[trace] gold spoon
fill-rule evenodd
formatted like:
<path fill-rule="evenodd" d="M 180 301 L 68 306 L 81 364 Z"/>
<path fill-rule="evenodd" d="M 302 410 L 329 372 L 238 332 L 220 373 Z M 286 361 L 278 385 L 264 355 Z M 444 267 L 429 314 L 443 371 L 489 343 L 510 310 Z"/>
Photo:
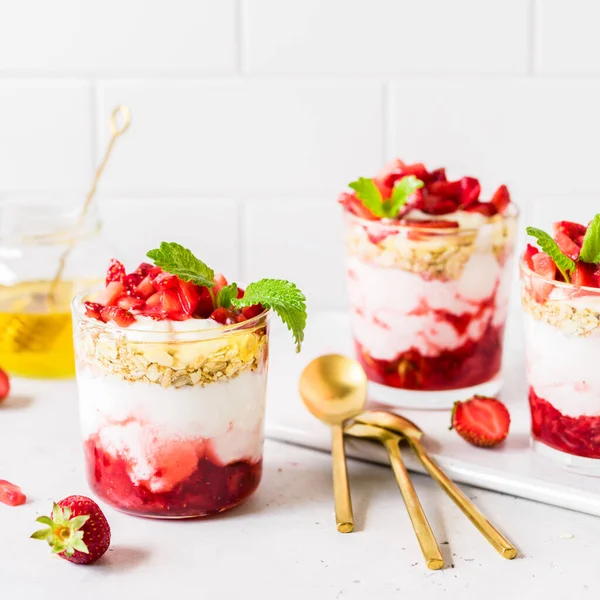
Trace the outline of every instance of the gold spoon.
<path fill-rule="evenodd" d="M 412 524 L 428 568 L 432 570 L 440 570 L 444 565 L 443 557 L 412 483 L 402 459 L 399 445 L 402 440 L 401 436 L 376 426 L 358 423 L 353 423 L 344 428 L 345 433 L 354 437 L 371 439 L 380 441 L 386 449 L 396 480 L 405 504 Z"/>
<path fill-rule="evenodd" d="M 409 420 L 396 414 L 383 411 L 366 411 L 354 417 L 356 422 L 372 425 L 396 432 L 406 439 L 425 468 L 432 477 L 497 551 L 506 559 L 514 559 L 518 553 L 516 549 L 487 519 L 472 503 L 456 484 L 451 481 L 428 454 L 422 444 L 421 439 L 424 434 L 420 428 Z"/>
<path fill-rule="evenodd" d="M 357 361 L 341 355 L 332 354 L 319 357 L 307 365 L 300 378 L 299 391 L 305 405 L 314 416 L 331 426 L 332 436 L 333 485 L 337 528 L 340 533 L 347 533 L 354 530 L 354 522 L 348 481 L 343 432 L 343 423 L 362 410 L 366 401 L 367 381 L 365 372 Z"/>

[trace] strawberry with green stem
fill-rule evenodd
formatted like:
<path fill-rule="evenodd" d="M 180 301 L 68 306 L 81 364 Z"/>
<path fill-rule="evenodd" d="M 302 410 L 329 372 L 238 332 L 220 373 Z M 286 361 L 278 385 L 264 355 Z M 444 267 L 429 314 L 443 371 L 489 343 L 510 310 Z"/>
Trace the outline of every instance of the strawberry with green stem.
<path fill-rule="evenodd" d="M 107 519 L 98 505 L 92 499 L 78 495 L 72 495 L 54 504 L 51 516 L 41 516 L 36 521 L 48 526 L 33 533 L 30 538 L 47 541 L 51 548 L 53 553 L 70 562 L 78 564 L 91 564 L 103 556 L 110 546 L 111 532 Z"/>

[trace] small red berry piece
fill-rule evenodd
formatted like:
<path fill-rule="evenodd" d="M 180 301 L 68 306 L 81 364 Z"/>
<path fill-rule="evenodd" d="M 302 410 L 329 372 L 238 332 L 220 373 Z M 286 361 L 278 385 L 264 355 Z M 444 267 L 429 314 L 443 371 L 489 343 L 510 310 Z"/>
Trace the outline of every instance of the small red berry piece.
<path fill-rule="evenodd" d="M 489 202 L 495 207 L 497 212 L 503 215 L 511 202 L 510 194 L 506 185 L 501 185 L 496 191 Z"/>
<path fill-rule="evenodd" d="M 4 370 L 0 369 L 0 401 L 4 400 L 9 396 L 10 392 L 10 380 L 8 374 Z"/>
<path fill-rule="evenodd" d="M 597 269 L 597 265 L 586 263 L 580 261 L 576 263 L 576 267 L 572 277 L 571 282 L 574 286 L 581 287 L 600 287 L 599 282 L 599 278 L 596 273 Z"/>
<path fill-rule="evenodd" d="M 533 256 L 540 252 L 538 248 L 528 243 L 523 255 L 523 259 L 527 266 L 532 270 L 534 270 Z"/>
<path fill-rule="evenodd" d="M 427 178 L 426 178 L 429 183 L 440 181 L 447 181 L 446 173 L 444 168 L 439 168 L 429 173 Z"/>
<path fill-rule="evenodd" d="M 154 287 L 158 290 L 173 289 L 179 287 L 179 279 L 174 275 L 169 274 L 171 273 L 161 272 L 154 280 Z"/>
<path fill-rule="evenodd" d="M 104 308 L 102 304 L 87 301 L 84 302 L 85 312 L 86 316 L 91 318 L 100 319 L 100 314 L 102 309 Z"/>
<path fill-rule="evenodd" d="M 119 307 L 128 310 L 138 310 L 142 308 L 145 304 L 143 300 L 134 296 L 122 296 L 117 302 L 117 307 Z"/>
<path fill-rule="evenodd" d="M 126 275 L 123 279 L 123 284 L 127 293 L 131 295 L 135 295 L 137 287 L 145 277 L 139 273 L 135 272 Z"/>
<path fill-rule="evenodd" d="M 461 192 L 460 193 L 460 203 L 462 208 L 466 208 L 478 201 L 481 190 L 480 182 L 476 178 L 468 177 L 463 177 L 460 181 Z"/>
<path fill-rule="evenodd" d="M 339 196 L 338 201 L 347 211 L 361 218 L 368 220 L 377 220 L 377 218 L 370 210 L 365 207 L 361 201 L 357 198 L 355 193 L 344 192 Z"/>
<path fill-rule="evenodd" d="M 424 211 L 432 215 L 442 215 L 451 213 L 457 211 L 457 202 L 453 199 L 449 197 L 444 197 L 439 195 L 429 194 L 424 196 L 423 203 L 424 201 Z"/>
<path fill-rule="evenodd" d="M 26 496 L 22 492 L 20 487 L 5 480 L 0 480 L 0 502 L 10 506 L 16 506 L 24 504 L 26 501 Z"/>
<path fill-rule="evenodd" d="M 264 312 L 264 308 L 261 304 L 257 304 L 249 307 L 243 308 L 241 310 L 242 315 L 248 320 L 253 318 L 259 315 Z"/>
<path fill-rule="evenodd" d="M 243 288 L 239 288 L 238 286 L 237 299 L 240 299 L 244 297 L 245 291 Z"/>
<path fill-rule="evenodd" d="M 135 273 L 140 275 L 142 279 L 148 275 L 151 272 L 157 269 L 158 269 L 160 273 L 160 268 L 156 267 L 153 265 L 149 263 L 142 262 L 138 267 L 135 272 Z"/>
<path fill-rule="evenodd" d="M 452 413 L 451 422 L 451 428 L 455 429 L 460 436 L 472 445 L 483 447 L 493 447 L 503 442 L 509 433 L 510 423 L 510 415 L 504 404 L 497 399 L 484 396 L 476 395 L 466 401 L 455 403 Z"/>
<path fill-rule="evenodd" d="M 554 223 L 553 227 L 555 234 L 561 232 L 565 234 L 580 247 L 582 246 L 584 237 L 587 230 L 587 227 L 578 223 L 567 221 L 562 221 Z"/>
<path fill-rule="evenodd" d="M 115 259 L 111 259 L 107 272 L 106 279 L 106 285 L 112 282 L 122 282 L 124 277 L 126 273 L 124 265 L 119 261 Z"/>
<path fill-rule="evenodd" d="M 106 287 L 96 298 L 96 303 L 106 306 L 110 306 L 115 305 L 120 296 L 125 295 L 125 289 L 123 283 L 116 281 L 111 281 Z"/>
<path fill-rule="evenodd" d="M 135 317 L 132 313 L 125 309 L 117 306 L 107 306 L 102 309 L 100 315 L 101 318 L 105 323 L 111 321 L 115 322 L 119 326 L 125 328 L 130 326 L 135 321 Z"/>
<path fill-rule="evenodd" d="M 202 288 L 190 281 L 178 280 L 179 289 L 178 294 L 183 313 L 190 317 L 194 314 L 200 300 L 202 292 Z"/>
<path fill-rule="evenodd" d="M 155 293 L 155 290 L 153 284 L 152 276 L 149 274 L 144 277 L 144 279 L 135 287 L 135 294 L 136 296 L 145 300 Z"/>
<path fill-rule="evenodd" d="M 207 287 L 202 286 L 201 289 L 200 297 L 194 312 L 194 316 L 200 318 L 209 318 L 214 310 L 213 300 Z"/>
<path fill-rule="evenodd" d="M 34 532 L 31 537 L 35 539 L 48 541 L 53 553 L 70 562 L 78 564 L 91 564 L 103 556 L 110 546 L 111 534 L 109 523 L 98 505 L 92 500 L 84 496 L 76 495 L 68 497 L 53 505 L 51 517 L 43 516 L 38 518 L 37 522 L 44 524 L 47 528 Z"/>
<path fill-rule="evenodd" d="M 221 274 L 219 273 L 214 275 L 214 285 L 212 289 L 213 293 L 216 297 L 219 291 L 224 287 L 228 285 L 227 279 Z"/>
<path fill-rule="evenodd" d="M 432 194 L 449 198 L 458 201 L 461 195 L 461 181 L 455 181 L 451 182 L 445 181 L 441 181 L 437 182 L 432 182 L 426 189 Z"/>
<path fill-rule="evenodd" d="M 210 316 L 210 318 L 219 323 L 224 325 L 231 324 L 236 322 L 235 314 L 231 311 L 223 307 L 219 307 L 214 310 Z"/>
<path fill-rule="evenodd" d="M 465 212 L 475 212 L 483 215 L 487 217 L 493 216 L 498 213 L 495 205 L 490 202 L 484 202 L 476 201 L 466 208 L 465 206 Z"/>
<path fill-rule="evenodd" d="M 533 270 L 544 279 L 542 280 L 536 278 L 532 278 L 532 285 L 535 299 L 539 302 L 544 302 L 553 290 L 553 283 L 544 281 L 543 280 L 555 280 L 557 269 L 556 265 L 550 256 L 544 252 L 539 252 L 532 256 Z"/>
<path fill-rule="evenodd" d="M 555 235 L 554 239 L 557 244 L 562 252 L 567 256 L 574 260 L 578 259 L 580 252 L 580 247 L 564 233 L 558 230 Z"/>

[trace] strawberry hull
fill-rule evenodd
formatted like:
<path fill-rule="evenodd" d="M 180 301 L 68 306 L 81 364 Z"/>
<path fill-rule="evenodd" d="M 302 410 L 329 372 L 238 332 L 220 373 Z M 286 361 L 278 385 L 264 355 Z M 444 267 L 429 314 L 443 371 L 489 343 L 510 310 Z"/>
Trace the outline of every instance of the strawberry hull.
<path fill-rule="evenodd" d="M 456 393 L 492 395 L 499 390 L 503 338 L 507 309 L 516 216 L 496 216 L 491 220 L 481 214 L 456 212 L 447 216 L 450 226 L 446 228 L 438 220 L 435 227 L 368 222 L 346 214 L 346 241 L 348 284 L 352 326 L 357 356 L 372 383 L 370 397 L 385 404 L 421 408 L 450 408 L 456 399 Z"/>

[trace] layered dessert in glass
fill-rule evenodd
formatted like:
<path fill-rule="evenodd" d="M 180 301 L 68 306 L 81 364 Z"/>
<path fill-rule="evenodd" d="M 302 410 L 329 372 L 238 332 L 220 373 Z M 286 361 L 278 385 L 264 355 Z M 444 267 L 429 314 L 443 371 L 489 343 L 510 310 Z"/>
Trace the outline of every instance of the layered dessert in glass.
<path fill-rule="evenodd" d="M 149 252 L 157 264 L 142 263 L 134 272 L 126 274 L 122 264 L 112 261 L 103 291 L 77 296 L 73 304 L 77 381 L 88 481 L 96 494 L 114 507 L 136 515 L 167 518 L 195 517 L 217 513 L 239 504 L 256 490 L 261 478 L 269 340 L 269 322 L 272 310 L 294 319 L 293 331 L 299 346 L 305 321 L 304 296 L 292 283 L 279 280 L 261 280 L 242 290 L 198 261 L 201 267 L 187 259 L 192 255 L 165 257 L 175 244 L 162 244 L 160 250 Z"/>
<path fill-rule="evenodd" d="M 537 238 L 537 245 L 527 245 L 520 265 L 526 339 L 527 373 L 532 424 L 532 437 L 535 450 L 560 462 L 575 471 L 600 476 L 600 371 L 596 365 L 596 350 L 600 350 L 600 272 L 598 265 L 600 258 L 600 214 L 588 226 L 566 221 L 556 222 L 552 236 L 535 228 L 528 228 L 528 233 Z"/>
<path fill-rule="evenodd" d="M 351 192 L 343 193 L 340 198 L 344 211 L 347 269 L 352 328 L 357 356 L 370 378 L 370 399 L 389 405 L 422 408 L 450 408 L 457 398 L 476 394 L 493 395 L 499 390 L 503 339 L 516 231 L 517 211 L 505 186 L 501 186 L 488 201 L 482 198 L 478 179 L 470 177 L 449 181 L 443 168 L 428 171 L 422 163 L 408 165 L 397 159 L 372 179 L 361 178 L 350 184 Z"/>

